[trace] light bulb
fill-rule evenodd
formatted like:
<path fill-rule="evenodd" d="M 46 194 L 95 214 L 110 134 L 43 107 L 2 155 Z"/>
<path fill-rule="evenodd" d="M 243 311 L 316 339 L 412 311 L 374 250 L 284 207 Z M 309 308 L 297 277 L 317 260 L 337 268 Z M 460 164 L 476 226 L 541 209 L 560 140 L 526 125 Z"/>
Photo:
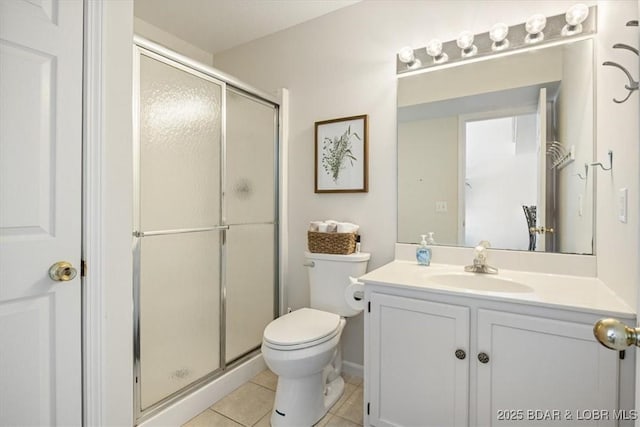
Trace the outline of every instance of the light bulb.
<path fill-rule="evenodd" d="M 409 64 L 410 63 L 415 61 L 414 51 L 411 47 L 407 46 L 400 49 L 399 54 L 398 52 L 398 57 L 401 62 Z"/>
<path fill-rule="evenodd" d="M 426 48 L 427 54 L 433 57 L 439 56 L 442 52 L 442 42 L 438 39 L 432 39 L 427 43 Z"/>
<path fill-rule="evenodd" d="M 434 63 L 438 64 L 446 62 L 448 59 L 448 55 L 442 52 L 442 48 L 443 46 L 442 42 L 438 39 L 432 39 L 427 43 L 426 47 L 426 51 L 429 56 L 433 57 Z"/>
<path fill-rule="evenodd" d="M 506 24 L 502 23 L 497 23 L 490 29 L 489 36 L 492 41 L 492 50 L 497 51 L 505 49 L 509 47 L 509 42 L 506 38 L 508 34 L 509 28 Z"/>
<path fill-rule="evenodd" d="M 535 14 L 528 18 L 525 24 L 525 28 L 528 34 L 525 38 L 525 43 L 534 43 L 542 41 L 544 39 L 544 35 L 543 31 L 546 25 L 546 17 L 541 14 Z"/>
<path fill-rule="evenodd" d="M 467 57 L 475 55 L 477 52 L 477 47 L 473 43 L 474 39 L 474 35 L 469 31 L 462 31 L 458 36 L 456 41 L 458 47 L 462 50 L 461 55 L 463 57 Z"/>
<path fill-rule="evenodd" d="M 586 5 L 582 4 L 577 4 L 568 9 L 565 15 L 565 17 L 567 24 L 563 28 L 561 32 L 562 36 L 568 36 L 581 33 L 582 31 L 582 27 L 581 23 L 585 21 L 589 14 L 589 9 Z"/>
<path fill-rule="evenodd" d="M 408 69 L 414 69 L 418 68 L 422 65 L 419 59 L 416 58 L 414 54 L 414 49 L 409 46 L 401 48 L 398 54 L 398 59 L 402 62 L 406 64 Z"/>

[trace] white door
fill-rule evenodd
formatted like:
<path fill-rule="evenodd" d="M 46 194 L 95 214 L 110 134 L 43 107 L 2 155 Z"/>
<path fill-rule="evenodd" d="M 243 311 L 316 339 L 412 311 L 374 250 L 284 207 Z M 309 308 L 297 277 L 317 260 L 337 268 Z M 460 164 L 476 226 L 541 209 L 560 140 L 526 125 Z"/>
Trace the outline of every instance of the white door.
<path fill-rule="evenodd" d="M 72 426 L 81 424 L 81 291 L 79 274 L 70 281 L 53 281 L 49 275 L 50 266 L 59 261 L 67 261 L 79 270 L 81 234 L 81 182 L 83 5 L 81 0 L 0 0 L 0 426 Z"/>
<path fill-rule="evenodd" d="M 538 153 L 537 208 L 537 223 L 538 227 L 546 227 L 546 134 L 546 105 L 547 101 L 546 92 L 546 88 L 541 88 L 539 94 L 539 98 L 537 110 L 537 135 Z M 537 234 L 536 251 L 544 252 L 546 243 L 545 232 Z"/>
<path fill-rule="evenodd" d="M 409 298 L 373 293 L 371 299 L 370 323 L 368 340 L 370 352 L 369 384 L 370 396 L 370 424 L 377 427 L 390 426 L 420 426 L 425 427 L 468 426 L 469 360 L 469 308 Z"/>

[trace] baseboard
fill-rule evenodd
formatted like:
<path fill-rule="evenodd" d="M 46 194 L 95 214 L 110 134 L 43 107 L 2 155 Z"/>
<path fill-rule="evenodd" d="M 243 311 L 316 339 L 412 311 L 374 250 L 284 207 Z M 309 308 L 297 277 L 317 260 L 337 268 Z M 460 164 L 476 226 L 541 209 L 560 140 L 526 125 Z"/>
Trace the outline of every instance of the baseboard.
<path fill-rule="evenodd" d="M 343 372 L 349 375 L 361 378 L 363 378 L 364 374 L 364 369 L 363 365 L 347 361 L 343 361 L 342 366 Z"/>
<path fill-rule="evenodd" d="M 227 373 L 173 404 L 147 420 L 138 425 L 141 427 L 152 427 L 179 426 L 185 423 L 248 381 L 267 367 L 260 353 Z"/>

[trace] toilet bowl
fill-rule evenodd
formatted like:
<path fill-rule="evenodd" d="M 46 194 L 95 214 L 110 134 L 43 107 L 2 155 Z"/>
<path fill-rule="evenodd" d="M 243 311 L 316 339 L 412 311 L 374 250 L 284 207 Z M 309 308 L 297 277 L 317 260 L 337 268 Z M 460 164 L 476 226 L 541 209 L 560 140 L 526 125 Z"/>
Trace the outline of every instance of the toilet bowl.
<path fill-rule="evenodd" d="M 273 320 L 264 330 L 262 352 L 266 364 L 278 377 L 275 402 L 271 417 L 271 426 L 276 427 L 311 426 L 321 419 L 341 396 L 344 390 L 344 381 L 340 375 L 342 363 L 340 340 L 346 321 L 345 317 L 358 314 L 361 310 L 353 301 L 351 277 L 359 277 L 365 273 L 370 254 L 334 255 L 305 253 L 310 271 L 311 308 L 302 308 Z"/>
<path fill-rule="evenodd" d="M 334 314 L 308 308 L 302 308 L 278 319 L 270 324 L 265 331 L 262 347 L 263 356 L 267 365 L 278 377 L 277 393 L 271 418 L 271 426 L 310 426 L 323 417 L 331 406 L 340 398 L 344 389 L 344 382 L 339 374 L 333 373 L 332 363 L 336 358 L 341 336 L 346 320 Z M 296 325 L 297 333 L 290 335 L 292 331 L 283 332 L 290 325 Z M 332 377 L 331 381 L 327 383 L 327 377 Z"/>

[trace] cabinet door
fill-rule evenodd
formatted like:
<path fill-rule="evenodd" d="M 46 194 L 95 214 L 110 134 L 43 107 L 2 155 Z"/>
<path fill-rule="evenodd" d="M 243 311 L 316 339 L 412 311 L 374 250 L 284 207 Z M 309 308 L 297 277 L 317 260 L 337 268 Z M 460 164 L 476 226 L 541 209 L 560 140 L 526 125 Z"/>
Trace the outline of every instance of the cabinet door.
<path fill-rule="evenodd" d="M 469 344 L 469 309 L 464 307 L 373 293 L 371 297 L 369 348 L 370 352 L 370 423 L 375 426 L 467 426 L 468 414 L 468 361 L 466 357 L 458 359 L 455 351 L 459 349 L 468 354 Z"/>
<path fill-rule="evenodd" d="M 510 424 L 527 425 L 616 425 L 614 412 L 618 405 L 618 353 L 610 351 L 597 343 L 593 336 L 591 325 L 485 310 L 478 310 L 478 353 L 485 352 L 490 359 L 482 364 L 476 354 L 472 357 L 477 366 L 477 425 L 490 426 Z"/>

